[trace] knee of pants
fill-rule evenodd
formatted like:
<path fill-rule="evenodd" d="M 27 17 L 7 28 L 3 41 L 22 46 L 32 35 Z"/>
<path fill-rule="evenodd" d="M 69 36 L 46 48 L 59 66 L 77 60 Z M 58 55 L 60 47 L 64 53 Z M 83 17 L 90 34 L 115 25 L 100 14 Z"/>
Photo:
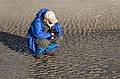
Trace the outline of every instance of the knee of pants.
<path fill-rule="evenodd" d="M 44 47 L 48 45 L 49 44 L 50 44 L 49 40 L 45 39 L 41 40 L 37 40 L 36 43 L 39 47 Z"/>

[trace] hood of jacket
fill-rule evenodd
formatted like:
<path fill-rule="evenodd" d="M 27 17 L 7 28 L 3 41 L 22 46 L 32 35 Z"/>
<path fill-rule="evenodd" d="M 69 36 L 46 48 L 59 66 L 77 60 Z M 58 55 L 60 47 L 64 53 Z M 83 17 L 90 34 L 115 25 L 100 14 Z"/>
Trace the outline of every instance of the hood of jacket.
<path fill-rule="evenodd" d="M 48 8 L 44 8 L 40 9 L 36 15 L 36 17 L 39 17 L 40 18 L 42 14 L 46 13 L 48 10 Z"/>

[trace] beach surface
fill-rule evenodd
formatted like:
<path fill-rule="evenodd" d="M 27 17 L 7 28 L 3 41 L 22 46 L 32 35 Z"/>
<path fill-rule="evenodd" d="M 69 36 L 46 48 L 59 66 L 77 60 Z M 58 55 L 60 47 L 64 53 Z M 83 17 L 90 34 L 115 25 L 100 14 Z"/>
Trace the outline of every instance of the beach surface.
<path fill-rule="evenodd" d="M 0 0 L 0 79 L 120 79 L 120 0 Z M 39 9 L 44 7 L 47 7 L 55 12 L 60 23 L 63 29 L 64 42 L 63 40 L 63 42 L 59 48 L 55 50 L 55 55 L 54 57 L 50 57 L 46 56 L 43 55 L 41 59 L 36 61 L 29 53 L 27 49 L 26 42 L 26 36 L 27 30 L 35 15 Z"/>

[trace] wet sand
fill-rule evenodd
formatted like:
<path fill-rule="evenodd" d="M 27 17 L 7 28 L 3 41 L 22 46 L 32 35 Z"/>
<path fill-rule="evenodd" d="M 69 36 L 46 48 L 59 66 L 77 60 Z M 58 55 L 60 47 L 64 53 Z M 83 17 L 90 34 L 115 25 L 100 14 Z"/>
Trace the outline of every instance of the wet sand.
<path fill-rule="evenodd" d="M 54 0 L 50 1 L 46 0 L 30 0 L 32 1 L 26 0 L 20 0 L 22 1 L 13 0 L 7 1 L 9 0 L 0 0 L 0 79 L 120 79 L 120 1 L 118 0 L 62 0 Z M 56 50 L 55 51 L 55 57 L 50 57 L 42 56 L 41 60 L 35 62 L 28 52 L 26 45 L 26 40 L 25 42 L 27 28 L 34 17 L 36 12 L 41 8 L 46 6 L 48 7 L 55 12 L 61 25 L 63 29 L 64 40 L 62 45 L 61 46 L 61 47 Z"/>

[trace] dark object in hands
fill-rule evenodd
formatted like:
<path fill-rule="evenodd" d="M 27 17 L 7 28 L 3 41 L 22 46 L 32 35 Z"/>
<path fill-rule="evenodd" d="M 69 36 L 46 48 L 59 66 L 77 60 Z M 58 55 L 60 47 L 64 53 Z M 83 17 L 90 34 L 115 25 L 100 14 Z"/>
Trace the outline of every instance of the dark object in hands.
<path fill-rule="evenodd" d="M 54 34 L 58 33 L 53 29 L 51 29 L 51 33 L 56 33 Z"/>
<path fill-rule="evenodd" d="M 51 28 L 50 33 L 54 33 L 54 38 L 56 36 L 58 32 L 55 31 L 57 30 L 52 29 Z"/>

